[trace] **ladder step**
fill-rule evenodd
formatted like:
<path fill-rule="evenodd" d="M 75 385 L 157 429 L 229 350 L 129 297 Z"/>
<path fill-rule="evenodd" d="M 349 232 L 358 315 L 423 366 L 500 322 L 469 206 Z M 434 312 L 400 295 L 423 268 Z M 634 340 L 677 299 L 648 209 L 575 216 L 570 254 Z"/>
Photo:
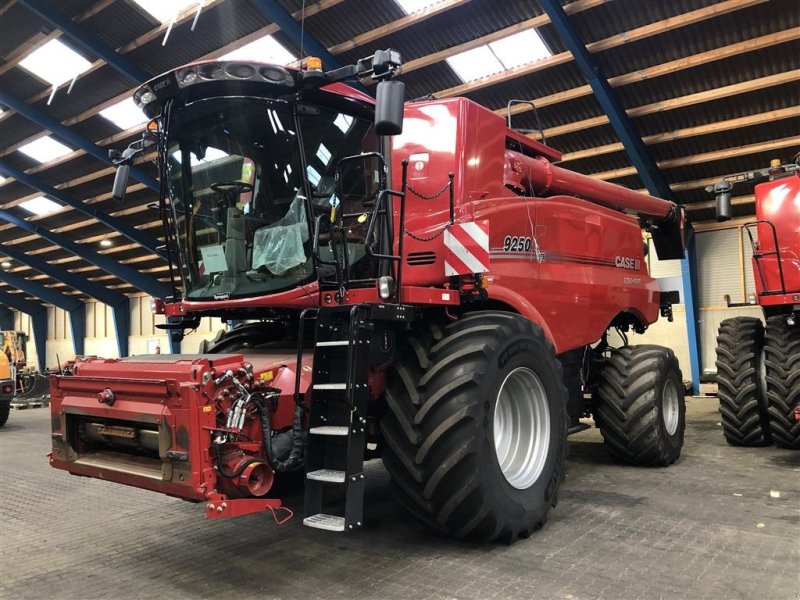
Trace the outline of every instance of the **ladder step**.
<path fill-rule="evenodd" d="M 348 384 L 344 383 L 327 383 L 323 384 L 317 384 L 313 385 L 313 389 L 320 390 L 346 390 Z"/>
<path fill-rule="evenodd" d="M 348 436 L 350 428 L 347 426 L 320 426 L 310 428 L 309 433 L 313 435 L 343 436 Z"/>
<path fill-rule="evenodd" d="M 350 345 L 348 340 L 336 340 L 334 341 L 322 341 L 316 343 L 316 347 L 344 346 Z"/>
<path fill-rule="evenodd" d="M 337 516 L 319 513 L 303 519 L 303 524 L 306 526 L 325 530 L 341 532 L 345 531 L 345 518 Z"/>
<path fill-rule="evenodd" d="M 342 471 L 330 469 L 319 469 L 306 474 L 306 479 L 334 483 L 344 483 L 346 478 L 346 473 Z"/>

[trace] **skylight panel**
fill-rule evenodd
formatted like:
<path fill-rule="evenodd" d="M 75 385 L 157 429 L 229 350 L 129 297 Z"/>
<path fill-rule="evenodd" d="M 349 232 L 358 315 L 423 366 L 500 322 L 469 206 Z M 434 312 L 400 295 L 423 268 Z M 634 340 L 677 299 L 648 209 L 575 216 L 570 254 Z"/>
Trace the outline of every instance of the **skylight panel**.
<path fill-rule="evenodd" d="M 529 29 L 491 43 L 489 46 L 506 69 L 514 68 L 549 57 L 552 55 L 535 29 Z"/>
<path fill-rule="evenodd" d="M 138 5 L 157 20 L 162 23 L 170 21 L 180 13 L 191 7 L 196 7 L 204 2 L 201 0 L 132 0 Z"/>
<path fill-rule="evenodd" d="M 331 153 L 325 145 L 321 144 L 316 152 L 316 156 L 323 164 L 327 166 L 331 159 Z"/>
<path fill-rule="evenodd" d="M 44 216 L 60 210 L 62 206 L 55 202 L 44 196 L 39 196 L 18 204 L 20 207 L 32 214 L 38 216 Z"/>
<path fill-rule="evenodd" d="M 334 125 L 338 127 L 343 133 L 347 133 L 353 121 L 353 117 L 340 113 L 334 121 Z"/>
<path fill-rule="evenodd" d="M 50 84 L 56 86 L 71 80 L 90 68 L 91 63 L 58 39 L 53 39 L 33 51 L 20 61 L 19 65 L 36 76 Z"/>
<path fill-rule="evenodd" d="M 464 82 L 470 82 L 546 58 L 552 55 L 535 29 L 529 29 L 494 42 L 453 56 L 445 59 Z"/>
<path fill-rule="evenodd" d="M 463 81 L 467 82 L 472 81 L 498 73 L 505 70 L 503 65 L 498 59 L 488 46 L 485 45 L 453 56 L 446 59 L 450 65 Z"/>
<path fill-rule="evenodd" d="M 7 179 L 1 175 L 0 176 L 0 184 L 1 184 Z"/>
<path fill-rule="evenodd" d="M 321 179 L 321 175 L 315 168 L 308 164 L 307 169 L 307 173 L 309 182 L 314 185 L 318 185 Z"/>
<path fill-rule="evenodd" d="M 49 136 L 44 136 L 20 147 L 19 151 L 40 163 L 45 163 L 68 154 L 72 152 L 72 149 Z"/>
<path fill-rule="evenodd" d="M 137 107 L 132 98 L 126 98 L 126 99 L 100 111 L 100 115 L 111 122 L 122 130 L 126 130 L 138 125 L 144 124 L 147 120 L 147 118 L 140 108 Z"/>
<path fill-rule="evenodd" d="M 219 60 L 236 60 L 261 62 L 273 64 L 286 65 L 297 60 L 297 57 L 283 46 L 269 34 L 238 49 L 221 56 Z"/>
<path fill-rule="evenodd" d="M 440 3 L 443 0 L 396 0 L 397 4 L 408 14 L 421 11 L 433 5 Z"/>

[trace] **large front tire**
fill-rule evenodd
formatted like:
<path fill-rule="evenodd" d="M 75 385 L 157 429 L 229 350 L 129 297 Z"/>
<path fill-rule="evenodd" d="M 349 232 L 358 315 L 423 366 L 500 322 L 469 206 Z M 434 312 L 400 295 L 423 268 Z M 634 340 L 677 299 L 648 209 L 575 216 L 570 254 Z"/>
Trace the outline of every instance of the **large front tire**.
<path fill-rule="evenodd" d="M 391 477 L 395 497 L 405 509 L 420 520 L 455 537 L 488 541 L 498 539 L 511 543 L 520 536 L 526 537 L 544 524 L 549 507 L 554 506 L 563 476 L 566 445 L 566 395 L 561 368 L 552 346 L 539 327 L 520 316 L 511 313 L 488 311 L 472 313 L 442 329 L 432 325 L 408 339 L 390 374 L 386 394 L 388 412 L 380 424 L 385 443 L 383 458 Z"/>
<path fill-rule="evenodd" d="M 645 466 L 666 466 L 673 463 L 679 458 L 683 444 L 685 425 L 685 405 L 682 376 L 677 359 L 671 350 L 659 346 L 644 345 L 640 346 L 629 346 L 612 350 L 603 368 L 598 393 L 599 398 L 596 417 L 606 447 L 610 454 L 622 462 Z"/>
<path fill-rule="evenodd" d="M 770 317 L 767 322 L 764 350 L 764 362 L 766 381 L 766 395 L 769 426 L 773 440 L 776 446 L 792 449 L 800 449 L 800 422 L 793 416 L 800 402 L 800 327 L 789 325 L 785 316 Z"/>
<path fill-rule="evenodd" d="M 766 446 L 772 443 L 764 398 L 764 378 L 762 356 L 764 341 L 764 328 L 760 319 L 752 317 L 737 317 L 722 321 L 718 331 L 716 356 L 719 407 L 724 436 L 728 444 L 742 446 Z"/>

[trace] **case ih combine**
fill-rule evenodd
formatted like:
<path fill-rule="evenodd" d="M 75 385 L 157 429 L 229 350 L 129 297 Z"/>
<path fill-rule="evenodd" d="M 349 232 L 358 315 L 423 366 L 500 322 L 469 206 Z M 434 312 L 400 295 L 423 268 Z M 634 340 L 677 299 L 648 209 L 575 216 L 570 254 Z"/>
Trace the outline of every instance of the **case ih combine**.
<path fill-rule="evenodd" d="M 390 473 L 394 494 L 406 510 L 425 523 L 456 537 L 513 540 L 541 527 L 563 481 L 567 434 L 587 427 L 578 419 L 594 415 L 609 451 L 621 461 L 642 465 L 667 465 L 678 459 L 683 441 L 685 413 L 681 372 L 673 352 L 657 346 L 610 347 L 608 330 L 643 332 L 660 314 L 669 316 L 678 293 L 661 291 L 647 271 L 641 227 L 651 230 L 660 258 L 681 258 L 683 214 L 675 204 L 554 167 L 560 153 L 509 128 L 500 116 L 464 98 L 403 103 L 403 83 L 391 79 L 400 66 L 399 54 L 386 50 L 351 67 L 325 72 L 313 58 L 300 70 L 247 62 L 203 62 L 176 69 L 139 87 L 134 99 L 153 120 L 143 139 L 121 154 L 114 195 L 123 195 L 129 161 L 145 148 L 157 148 L 162 190 L 160 205 L 176 296 L 154 303 L 178 337 L 206 315 L 245 323 L 205 344 L 201 354 L 78 360 L 70 375 L 52 377 L 53 466 L 72 473 L 140 487 L 205 504 L 207 517 L 220 518 L 280 508 L 270 486 L 293 472 L 305 472 L 305 525 L 344 532 L 363 526 L 364 460 L 381 458 Z M 378 81 L 376 101 L 341 82 L 371 76 Z"/>
<path fill-rule="evenodd" d="M 721 322 L 717 342 L 718 393 L 724 434 L 728 442 L 735 445 L 756 446 L 774 444 L 787 448 L 800 449 L 800 170 L 797 163 L 783 165 L 774 160 L 770 168 L 730 175 L 708 190 L 717 194 L 717 218 L 722 222 L 732 217 L 731 191 L 736 183 L 760 181 L 754 188 L 756 220 L 744 225 L 753 248 L 752 266 L 754 273 L 757 300 L 766 317 L 766 329 L 761 319 L 753 317 L 737 317 Z M 728 296 L 726 300 L 729 306 L 751 306 L 747 304 L 731 304 Z"/>

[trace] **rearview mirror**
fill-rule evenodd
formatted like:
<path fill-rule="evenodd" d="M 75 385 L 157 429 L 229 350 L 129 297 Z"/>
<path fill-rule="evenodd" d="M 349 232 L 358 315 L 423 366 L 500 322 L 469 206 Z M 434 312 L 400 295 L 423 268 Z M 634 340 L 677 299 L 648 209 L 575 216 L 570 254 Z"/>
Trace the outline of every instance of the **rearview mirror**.
<path fill-rule="evenodd" d="M 400 81 L 388 80 L 377 83 L 375 115 L 375 130 L 377 135 L 382 136 L 398 135 L 402 133 L 405 89 L 404 83 Z"/>
<path fill-rule="evenodd" d="M 125 198 L 128 181 L 129 179 L 130 165 L 126 164 L 120 164 L 117 168 L 112 189 L 112 195 L 113 199 L 122 202 Z"/>
<path fill-rule="evenodd" d="M 716 220 L 719 222 L 729 221 L 732 217 L 732 204 L 730 191 L 726 191 L 718 194 L 716 197 Z"/>

